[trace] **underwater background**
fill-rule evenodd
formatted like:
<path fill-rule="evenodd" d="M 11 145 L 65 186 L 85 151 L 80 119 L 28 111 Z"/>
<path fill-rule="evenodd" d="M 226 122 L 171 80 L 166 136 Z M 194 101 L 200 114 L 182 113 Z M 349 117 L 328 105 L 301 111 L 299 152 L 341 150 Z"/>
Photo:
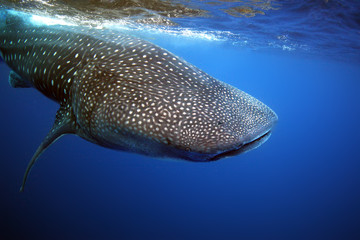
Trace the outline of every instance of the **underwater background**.
<path fill-rule="evenodd" d="M 19 192 L 23 174 L 30 158 L 52 125 L 58 105 L 32 89 L 13 89 L 8 84 L 9 69 L 4 62 L 0 62 L 0 239 L 185 239 L 360 239 L 360 28 L 360 2 L 335 0 L 295 1 L 180 1 L 0 1 L 1 8 L 33 14 L 40 22 L 43 16 L 75 24 L 112 28 L 130 33 L 159 45 L 188 61 L 211 75 L 248 93 L 265 103 L 277 113 L 279 121 L 268 141 L 255 150 L 236 156 L 209 163 L 163 160 L 102 148 L 73 135 L 68 135 L 60 139 L 42 155 L 30 174 L 24 194 Z"/>

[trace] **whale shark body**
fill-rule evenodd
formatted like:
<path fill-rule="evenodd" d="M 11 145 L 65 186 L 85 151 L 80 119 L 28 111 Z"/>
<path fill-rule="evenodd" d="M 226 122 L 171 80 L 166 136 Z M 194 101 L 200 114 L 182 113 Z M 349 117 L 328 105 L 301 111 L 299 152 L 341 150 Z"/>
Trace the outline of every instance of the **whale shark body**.
<path fill-rule="evenodd" d="M 10 85 L 14 87 L 32 87 L 60 104 L 53 126 L 33 156 L 26 170 L 21 189 L 22 191 L 31 168 L 44 150 L 63 134 L 75 134 L 91 142 L 105 147 L 157 157 L 177 158 L 193 161 L 210 161 L 237 154 L 257 147 L 270 136 L 270 131 L 277 120 L 277 116 L 270 108 L 250 95 L 212 77 L 168 51 L 149 42 L 123 33 L 80 26 L 39 26 L 13 21 L 8 16 L 7 25 L 0 27 L 0 55 L 12 70 L 9 79 Z"/>

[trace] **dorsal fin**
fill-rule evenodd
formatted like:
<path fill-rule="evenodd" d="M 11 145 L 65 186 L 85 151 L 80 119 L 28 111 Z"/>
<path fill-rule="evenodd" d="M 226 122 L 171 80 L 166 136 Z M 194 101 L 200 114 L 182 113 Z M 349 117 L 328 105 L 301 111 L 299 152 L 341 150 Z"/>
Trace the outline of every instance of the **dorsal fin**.
<path fill-rule="evenodd" d="M 27 167 L 24 175 L 22 184 L 19 192 L 23 192 L 26 181 L 31 169 L 41 154 L 53 143 L 60 137 L 65 134 L 75 133 L 76 129 L 76 125 L 72 111 L 71 107 L 67 105 L 68 106 L 61 106 L 57 112 L 55 121 L 52 128 L 47 135 L 34 154 Z"/>
<path fill-rule="evenodd" d="M 19 76 L 16 72 L 12 71 L 11 71 L 9 75 L 9 83 L 11 87 L 16 88 L 27 88 L 32 87 L 31 83 L 29 81 L 25 80 Z"/>

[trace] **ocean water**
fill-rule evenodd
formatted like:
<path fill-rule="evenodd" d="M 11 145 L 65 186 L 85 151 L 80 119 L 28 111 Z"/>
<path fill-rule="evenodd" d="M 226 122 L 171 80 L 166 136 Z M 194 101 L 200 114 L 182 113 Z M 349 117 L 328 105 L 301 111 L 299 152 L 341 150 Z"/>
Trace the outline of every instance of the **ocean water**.
<path fill-rule="evenodd" d="M 128 18 L 122 16 L 139 8 L 130 4 L 127 9 L 116 1 L 86 3 L 82 0 L 76 6 L 64 1 L 3 1 L 1 6 L 31 13 L 64 19 L 75 23 L 118 28 L 154 42 L 188 61 L 211 75 L 252 95 L 271 107 L 280 119 L 269 140 L 257 149 L 240 155 L 209 163 L 161 160 L 144 156 L 102 148 L 73 135 L 65 136 L 52 145 L 41 157 L 30 174 L 24 193 L 18 193 L 26 166 L 32 155 L 52 125 L 58 105 L 32 89 L 13 89 L 8 84 L 9 67 L 0 61 L 0 154 L 0 239 L 210 239 L 360 239 L 360 150 L 359 146 L 360 92 L 360 9 L 358 1 L 329 1 L 183 1 L 172 2 L 180 5 L 155 8 L 150 4 Z M 183 15 L 177 15 L 175 9 L 182 9 Z"/>

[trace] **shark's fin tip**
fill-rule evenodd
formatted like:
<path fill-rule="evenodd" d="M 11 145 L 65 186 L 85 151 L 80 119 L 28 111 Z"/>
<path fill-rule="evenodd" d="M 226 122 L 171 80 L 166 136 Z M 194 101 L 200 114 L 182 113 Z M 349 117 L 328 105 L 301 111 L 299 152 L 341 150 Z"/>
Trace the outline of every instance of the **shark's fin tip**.
<path fill-rule="evenodd" d="M 26 181 L 32 167 L 35 163 L 41 154 L 53 143 L 60 137 L 65 134 L 71 133 L 75 133 L 75 127 L 74 120 L 71 108 L 68 108 L 61 106 L 56 115 L 56 119 L 52 128 L 47 135 L 34 154 L 27 167 L 24 175 L 22 185 L 20 188 L 20 192 L 23 192 Z"/>
<path fill-rule="evenodd" d="M 9 75 L 9 83 L 11 87 L 16 88 L 28 88 L 32 87 L 31 83 L 29 81 L 25 80 L 19 76 L 16 72 L 12 71 L 11 71 Z"/>

